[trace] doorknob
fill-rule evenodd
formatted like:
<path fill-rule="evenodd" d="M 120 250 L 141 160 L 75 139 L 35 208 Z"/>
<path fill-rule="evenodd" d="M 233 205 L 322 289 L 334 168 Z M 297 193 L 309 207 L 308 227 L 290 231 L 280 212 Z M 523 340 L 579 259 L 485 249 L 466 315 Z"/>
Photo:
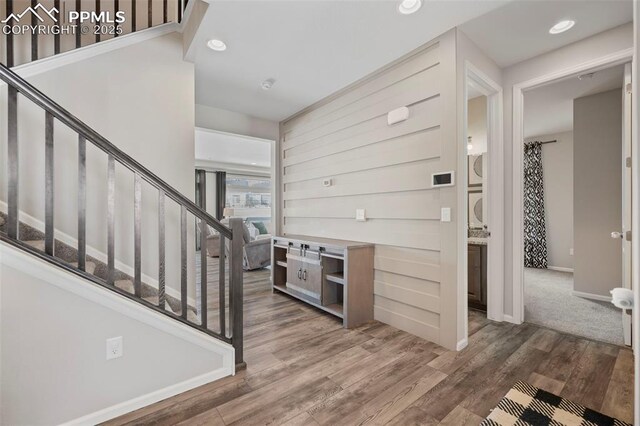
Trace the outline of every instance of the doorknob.
<path fill-rule="evenodd" d="M 624 238 L 624 233 L 620 232 L 612 232 L 611 234 L 611 238 L 617 239 L 620 238 L 620 239 Z"/>

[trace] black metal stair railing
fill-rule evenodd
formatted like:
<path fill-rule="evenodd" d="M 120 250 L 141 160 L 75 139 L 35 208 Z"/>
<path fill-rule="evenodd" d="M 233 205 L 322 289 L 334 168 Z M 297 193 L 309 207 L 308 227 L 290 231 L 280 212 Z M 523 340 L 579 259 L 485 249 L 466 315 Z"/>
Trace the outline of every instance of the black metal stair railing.
<path fill-rule="evenodd" d="M 68 31 L 55 31 L 43 34 L 39 31 L 30 30 L 16 34 L 12 31 L 3 29 L 2 35 L 5 45 L 5 58 L 0 58 L 2 62 L 9 67 L 20 65 L 71 50 L 97 43 L 103 40 L 120 36 L 171 22 L 181 22 L 189 0 L 11 0 L 4 0 L 5 7 L 0 10 L 1 27 L 21 26 L 27 24 L 34 27 L 43 24 L 69 28 Z M 99 15 L 103 12 L 109 14 L 108 25 L 79 25 L 77 21 L 69 21 L 69 11 L 80 12 L 91 12 Z M 124 22 L 115 19 L 118 13 L 123 13 Z M 23 14 L 29 8 L 37 13 Z M 70 38 L 68 43 L 61 42 L 64 37 Z M 18 52 L 18 48 L 30 51 Z"/>
<path fill-rule="evenodd" d="M 7 214 L 6 233 L 0 232 L 0 239 L 150 308 L 234 346 L 236 366 L 243 364 L 243 227 L 241 219 L 232 219 L 227 227 L 76 117 L 49 98 L 5 66 L 0 64 L 0 79 L 8 85 L 7 126 Z M 44 251 L 40 251 L 19 239 L 19 164 L 18 99 L 19 95 L 43 109 L 45 113 L 45 139 L 43 143 L 45 154 L 45 197 Z M 78 135 L 78 153 L 77 268 L 55 256 L 54 223 L 55 190 L 54 173 L 54 121 L 64 124 Z M 107 155 L 107 277 L 102 279 L 86 271 L 87 243 L 86 230 L 87 176 L 86 147 L 88 141 Z M 200 296 L 198 306 L 199 322 L 189 318 L 187 314 L 189 310 L 187 294 L 188 278 L 188 217 L 195 219 L 201 240 L 205 242 L 209 226 L 219 233 L 221 246 L 218 283 L 219 301 L 216 329 L 208 326 L 207 274 L 207 256 L 204 247 L 200 252 Z M 115 227 L 116 163 L 134 175 L 134 265 L 133 294 L 114 285 L 115 265 Z M 158 192 L 158 305 L 142 299 L 142 202 L 141 189 L 143 181 Z M 166 264 L 165 242 L 166 228 L 165 211 L 167 202 L 174 202 L 180 207 L 180 314 L 165 310 Z M 229 297 L 228 311 L 225 306 L 225 296 Z M 229 248 L 227 256 L 225 250 L 227 239 Z M 226 267 L 229 274 L 225 277 Z"/>

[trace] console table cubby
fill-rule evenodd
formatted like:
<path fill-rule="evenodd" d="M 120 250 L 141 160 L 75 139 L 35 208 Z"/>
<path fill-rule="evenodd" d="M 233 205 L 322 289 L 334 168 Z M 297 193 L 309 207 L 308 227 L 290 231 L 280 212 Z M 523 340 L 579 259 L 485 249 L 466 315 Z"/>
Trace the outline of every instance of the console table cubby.
<path fill-rule="evenodd" d="M 287 294 L 336 316 L 342 319 L 344 328 L 351 328 L 373 320 L 373 278 L 374 244 L 312 237 L 287 235 L 283 237 L 272 237 L 271 285 L 273 290 Z"/>

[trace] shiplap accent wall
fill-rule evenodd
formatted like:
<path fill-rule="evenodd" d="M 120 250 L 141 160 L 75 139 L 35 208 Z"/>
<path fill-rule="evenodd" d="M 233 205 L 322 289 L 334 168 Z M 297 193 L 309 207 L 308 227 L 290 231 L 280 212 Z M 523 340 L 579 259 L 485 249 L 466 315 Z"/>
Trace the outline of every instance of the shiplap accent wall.
<path fill-rule="evenodd" d="M 456 260 L 455 187 L 431 189 L 430 179 L 433 172 L 456 170 L 456 82 L 455 31 L 451 31 L 403 58 L 281 123 L 281 233 L 345 239 L 375 243 L 375 319 L 452 348 L 456 345 Z M 387 112 L 405 105 L 410 109 L 409 120 L 391 126 L 387 125 Z M 452 223 L 440 223 L 441 206 L 452 207 Z M 356 208 L 366 209 L 367 221 L 355 221 Z M 321 181 L 332 178 L 332 185 L 326 188 Z"/>

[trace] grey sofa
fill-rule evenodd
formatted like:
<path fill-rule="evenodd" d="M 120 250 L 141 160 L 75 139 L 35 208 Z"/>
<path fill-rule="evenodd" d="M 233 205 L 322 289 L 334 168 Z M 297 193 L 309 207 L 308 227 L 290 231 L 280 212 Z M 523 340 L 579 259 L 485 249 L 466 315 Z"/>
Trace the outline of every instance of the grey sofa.
<path fill-rule="evenodd" d="M 258 238 L 252 237 L 246 222 L 243 222 L 243 240 L 244 244 L 243 249 L 243 269 L 247 271 L 263 268 L 271 264 L 271 236 L 263 235 L 256 237 Z M 227 250 L 227 254 L 229 251 L 229 242 L 227 239 L 225 243 Z M 222 220 L 225 224 L 226 220 Z"/>

